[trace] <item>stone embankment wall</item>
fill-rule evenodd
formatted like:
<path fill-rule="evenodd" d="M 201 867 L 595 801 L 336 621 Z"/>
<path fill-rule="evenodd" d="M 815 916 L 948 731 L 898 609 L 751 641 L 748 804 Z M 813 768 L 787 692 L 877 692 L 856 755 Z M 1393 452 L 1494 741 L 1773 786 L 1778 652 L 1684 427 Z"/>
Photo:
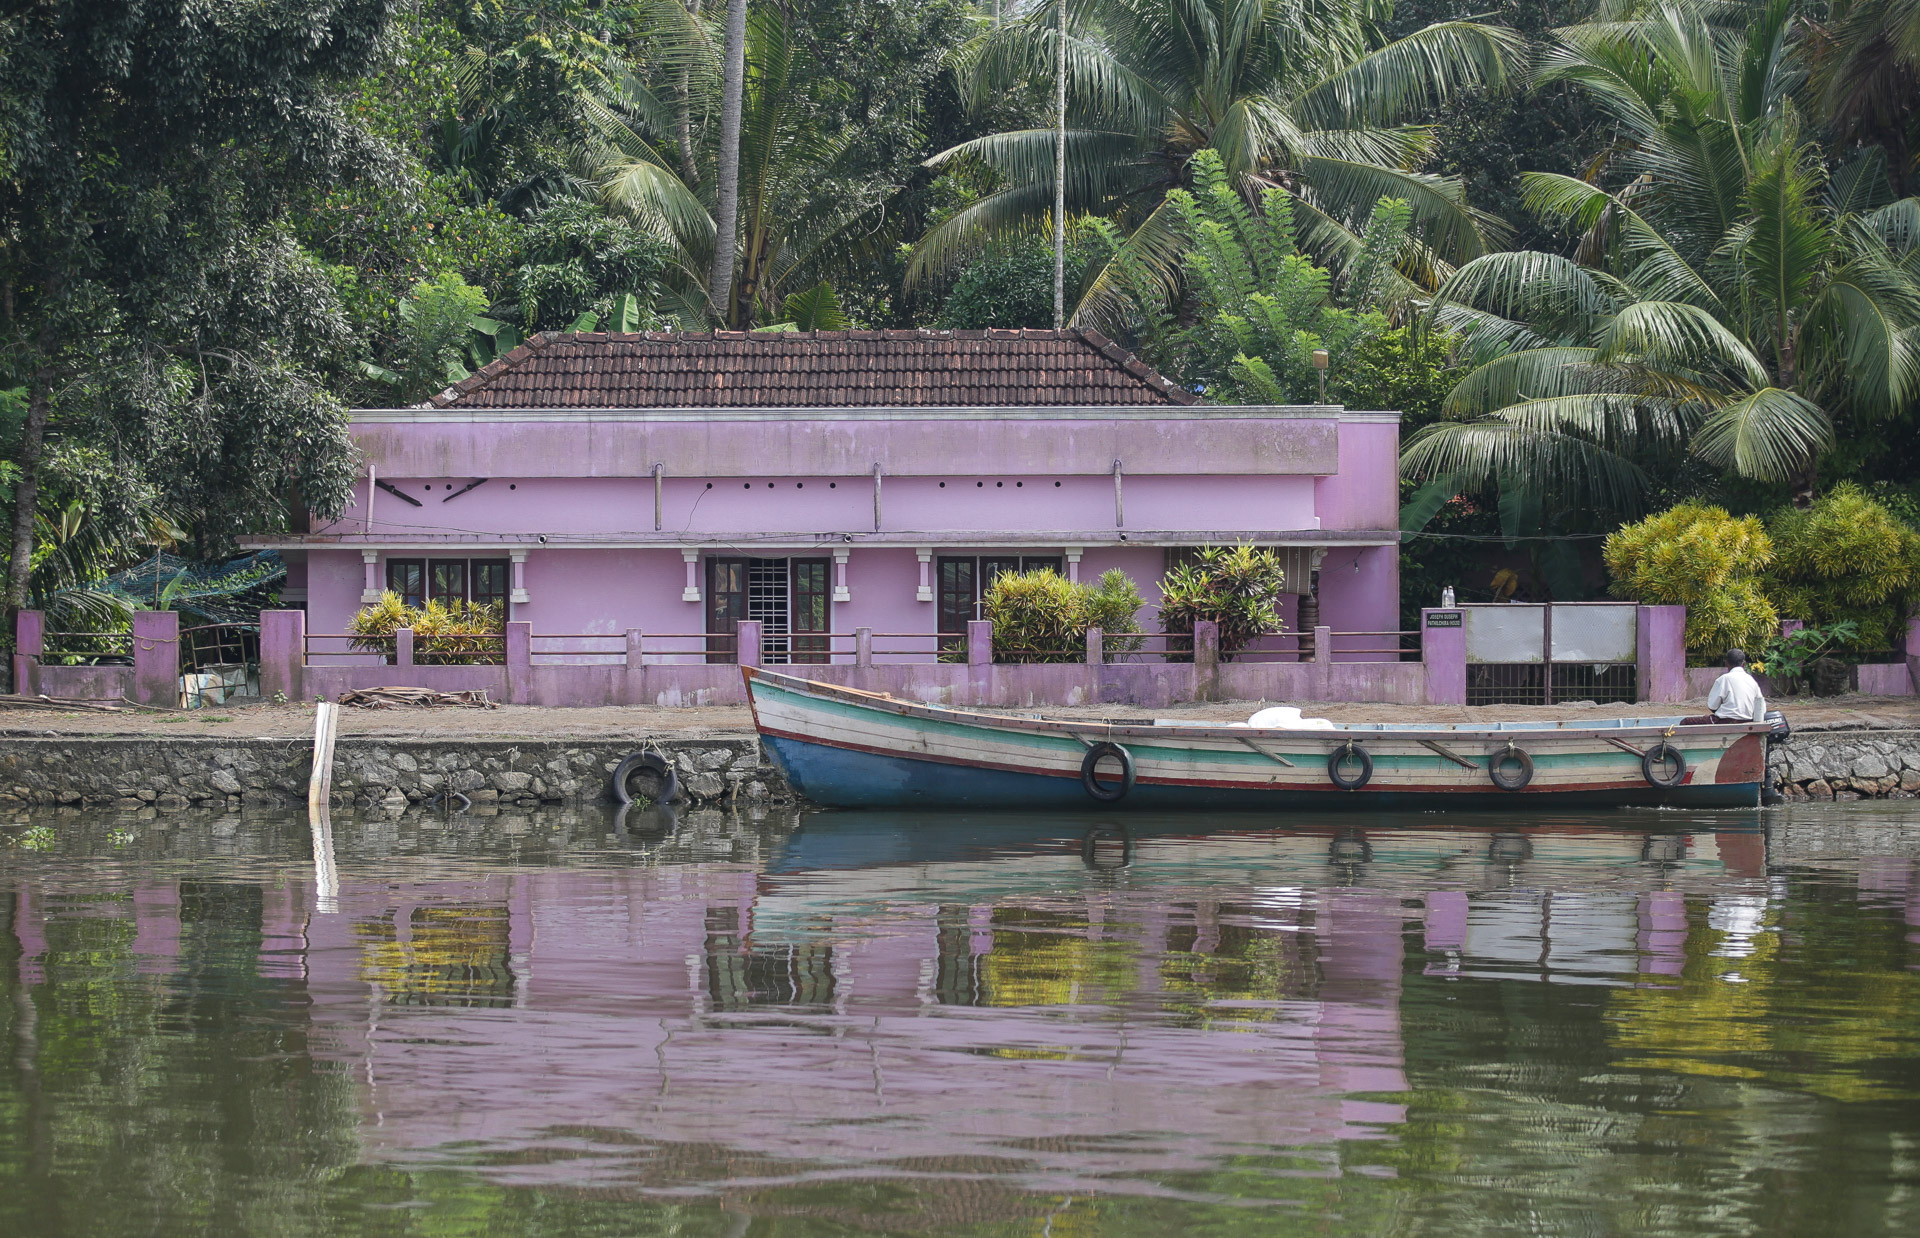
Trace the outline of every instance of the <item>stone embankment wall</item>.
<path fill-rule="evenodd" d="M 311 744 L 306 740 L 260 739 L 241 741 L 183 738 L 0 738 L 0 803 L 84 804 L 161 808 L 305 805 L 311 766 Z M 477 803 L 587 803 L 609 799 L 611 770 L 636 746 L 630 742 L 490 740 L 406 740 L 344 738 L 337 744 L 332 802 L 403 809 L 451 788 Z M 793 799 L 779 772 L 765 763 L 755 738 L 662 741 L 656 746 L 675 761 L 683 789 L 695 803 L 773 803 Z"/>
<path fill-rule="evenodd" d="M 1909 798 L 1920 796 L 1920 731 L 1910 730 L 1798 731 L 1788 743 L 1774 747 L 1771 768 L 1777 786 L 1791 800 L 1856 800 L 1864 798 Z"/>

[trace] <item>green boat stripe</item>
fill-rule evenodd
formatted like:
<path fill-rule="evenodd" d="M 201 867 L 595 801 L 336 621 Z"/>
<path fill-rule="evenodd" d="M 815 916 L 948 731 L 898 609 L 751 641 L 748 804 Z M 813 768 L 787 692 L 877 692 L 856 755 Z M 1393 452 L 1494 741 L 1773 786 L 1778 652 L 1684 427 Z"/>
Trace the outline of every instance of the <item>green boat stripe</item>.
<path fill-rule="evenodd" d="M 900 731 L 919 731 L 969 737 L 990 736 L 994 741 L 1040 753 L 1072 756 L 1085 749 L 1079 740 L 1071 736 L 1039 735 L 935 718 L 909 717 L 825 697 L 803 695 L 761 679 L 758 689 L 800 699 L 804 708 L 879 724 Z M 1139 761 L 1170 765 L 1219 764 L 1251 769 L 1284 768 L 1267 756 L 1250 750 L 1170 748 L 1129 739 L 1127 746 Z M 1531 753 L 1537 770 L 1618 766 L 1622 762 L 1639 763 L 1639 758 L 1626 751 L 1609 747 L 1588 752 L 1560 753 Z M 1380 753 L 1356 736 L 1356 743 L 1369 751 L 1377 769 L 1413 772 L 1457 770 L 1461 767 L 1435 753 Z M 1270 734 L 1261 735 L 1263 743 L 1298 766 L 1322 765 L 1330 754 L 1317 748 L 1311 751 L 1288 750 Z M 1690 767 L 1723 755 L 1725 749 L 1680 747 Z M 1492 753 L 1462 753 L 1463 757 L 1483 763 Z M 1367 738 L 1377 744 L 1377 734 Z"/>

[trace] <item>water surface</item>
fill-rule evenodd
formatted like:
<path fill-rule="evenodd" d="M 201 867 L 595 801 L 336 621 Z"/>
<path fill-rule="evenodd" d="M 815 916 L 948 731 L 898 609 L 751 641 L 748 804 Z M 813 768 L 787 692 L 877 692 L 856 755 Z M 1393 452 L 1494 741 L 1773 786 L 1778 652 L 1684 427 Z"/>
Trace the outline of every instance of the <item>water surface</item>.
<path fill-rule="evenodd" d="M 1894 803 L 1709 813 L 1615 812 L 1535 818 L 1425 814 L 1320 822 L 1246 818 L 942 817 L 880 813 L 745 817 L 586 813 L 335 820 L 332 865 L 316 867 L 309 823 L 292 815 L 142 816 L 72 812 L 0 821 L 0 1234 L 1053 1234 L 1911 1234 L 1920 1232 L 1920 808 Z"/>

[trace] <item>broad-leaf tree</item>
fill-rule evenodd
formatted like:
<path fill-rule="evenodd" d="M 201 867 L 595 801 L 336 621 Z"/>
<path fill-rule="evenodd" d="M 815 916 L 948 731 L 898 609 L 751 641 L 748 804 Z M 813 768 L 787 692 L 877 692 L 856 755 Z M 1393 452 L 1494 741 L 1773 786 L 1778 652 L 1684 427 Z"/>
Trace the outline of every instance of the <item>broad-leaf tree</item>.
<path fill-rule="evenodd" d="M 1528 207 L 1582 237 L 1574 257 L 1528 251 L 1490 254 L 1466 264 L 1445 283 L 1432 313 L 1465 340 L 1476 366 L 1447 398 L 1452 421 L 1431 426 L 1409 441 L 1402 463 L 1412 475 L 1454 476 L 1467 486 L 1499 482 L 1627 510 L 1639 508 L 1659 470 L 1689 456 L 1738 477 L 1791 484 L 1804 496 L 1839 418 L 1863 423 L 1906 413 L 1920 390 L 1920 199 L 1892 200 L 1881 153 L 1871 149 L 1830 175 L 1794 104 L 1806 68 L 1789 0 L 1774 0 L 1747 20 L 1718 27 L 1699 11 L 1668 7 L 1631 20 L 1569 28 L 1545 57 L 1542 77 L 1576 83 L 1610 113 L 1620 137 L 1589 181 L 1546 173 L 1525 178 Z"/>
<path fill-rule="evenodd" d="M 279 233 L 288 201 L 308 187 L 358 173 L 378 159 L 340 103 L 341 92 L 371 64 L 397 0 L 259 0 L 243 5 L 211 5 L 183 0 L 42 0 L 0 15 L 0 304 L 1 386 L 24 386 L 27 410 L 19 435 L 6 601 L 14 609 L 28 601 L 38 513 L 50 460 L 91 458 L 94 480 L 120 494 L 98 499 L 99 515 L 116 506 L 128 529 L 157 507 L 176 511 L 204 549 L 243 524 L 283 523 L 292 490 L 323 512 L 345 503 L 351 453 L 341 409 L 321 382 L 321 369 L 343 350 L 330 287 Z"/>

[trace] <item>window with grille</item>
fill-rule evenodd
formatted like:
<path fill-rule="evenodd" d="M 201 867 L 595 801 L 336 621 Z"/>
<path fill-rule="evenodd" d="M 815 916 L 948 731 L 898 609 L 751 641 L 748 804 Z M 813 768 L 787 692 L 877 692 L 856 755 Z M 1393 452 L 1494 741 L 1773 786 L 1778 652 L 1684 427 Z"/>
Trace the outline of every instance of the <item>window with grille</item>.
<path fill-rule="evenodd" d="M 505 559 L 464 559 L 388 559 L 386 567 L 387 589 L 397 594 L 407 606 L 418 609 L 428 600 L 438 600 L 444 604 L 456 602 L 468 606 L 490 605 L 497 606 L 503 619 L 510 618 L 510 562 Z"/>

